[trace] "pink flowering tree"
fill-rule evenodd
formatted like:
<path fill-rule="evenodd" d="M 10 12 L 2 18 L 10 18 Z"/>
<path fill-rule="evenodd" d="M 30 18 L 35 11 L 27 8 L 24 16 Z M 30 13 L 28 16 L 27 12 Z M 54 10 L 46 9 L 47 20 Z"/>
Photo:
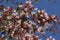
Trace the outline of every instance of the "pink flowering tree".
<path fill-rule="evenodd" d="M 4 33 L 3 34 L 0 38 L 2 40 L 13 40 L 14 37 L 16 40 L 41 40 L 41 38 L 37 37 L 39 36 L 34 33 L 38 33 L 42 34 L 43 37 L 47 40 L 54 40 L 56 39 L 51 36 L 48 38 L 46 34 L 46 31 L 52 32 L 54 35 L 57 31 L 57 25 L 60 24 L 58 17 L 56 14 L 50 15 L 48 15 L 47 11 L 46 13 L 46 9 L 42 10 L 38 10 L 40 9 L 34 7 L 32 4 L 32 2 L 38 3 L 38 0 L 32 0 L 34 1 L 29 0 L 25 2 L 25 4 L 20 3 L 20 5 L 17 1 L 16 3 L 14 1 L 15 0 L 12 0 L 13 5 L 15 3 L 15 4 L 17 4 L 18 8 L 17 6 L 17 10 L 16 8 L 15 10 L 13 6 L 9 7 L 5 7 L 2 5 L 0 6 L 0 10 L 4 10 L 1 12 L 0 11 L 1 16 L 0 14 L 0 32 Z M 6 30 L 8 34 L 6 37 Z M 7 3 L 9 0 L 6 0 Z M 3 0 L 0 1 L 1 3 L 2 1 Z M 49 1 L 51 0 L 47 0 Z M 53 28 L 53 26 L 54 26 L 54 27 Z M 8 37 L 7 38 L 7 36 L 8 36 Z"/>

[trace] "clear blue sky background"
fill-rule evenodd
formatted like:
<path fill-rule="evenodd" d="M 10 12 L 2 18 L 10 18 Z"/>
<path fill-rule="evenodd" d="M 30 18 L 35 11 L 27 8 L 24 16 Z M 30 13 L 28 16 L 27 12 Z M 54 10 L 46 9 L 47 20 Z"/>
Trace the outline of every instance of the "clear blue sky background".
<path fill-rule="evenodd" d="M 36 5 L 35 3 L 31 3 L 33 4 L 35 8 L 39 8 L 41 10 L 46 9 L 47 13 L 50 15 L 54 13 L 59 17 L 59 21 L 60 19 L 60 0 L 56 0 L 56 3 L 54 5 L 53 0 L 51 0 L 50 4 L 48 1 L 49 0 L 38 0 L 38 4 Z M 56 40 L 60 40 L 60 33 L 58 33 L 58 32 L 54 35 L 50 32 L 46 32 L 48 37 L 50 36 L 54 36 L 52 37 L 56 38 Z M 6 4 L 5 0 L 1 3 L 0 2 L 0 6 L 2 3 L 5 7 L 9 6 L 12 6 L 12 1 L 11 0 L 7 3 Z M 22 1 L 23 5 L 24 4 L 26 0 L 23 0 L 18 1 L 20 0 L 15 0 L 15 2 L 21 2 Z M 43 40 L 45 39 L 41 36 L 43 35 L 38 34 L 41 39 Z M 13 5 L 16 10 L 17 6 L 17 5 L 15 4 Z M 60 26 L 58 24 L 58 31 L 60 31 Z"/>

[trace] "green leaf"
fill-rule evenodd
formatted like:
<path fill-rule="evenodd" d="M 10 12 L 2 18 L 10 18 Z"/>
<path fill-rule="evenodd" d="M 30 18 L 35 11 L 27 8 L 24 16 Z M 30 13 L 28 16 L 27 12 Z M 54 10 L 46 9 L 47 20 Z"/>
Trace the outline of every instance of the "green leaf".
<path fill-rule="evenodd" d="M 38 0 L 35 0 L 35 3 L 38 4 Z"/>
<path fill-rule="evenodd" d="M 16 11 L 18 12 L 19 10 L 21 13 L 21 8 L 17 7 Z"/>
<path fill-rule="evenodd" d="M 3 10 L 4 6 L 2 5 L 0 5 L 0 10 Z"/>
<path fill-rule="evenodd" d="M 13 37 L 11 36 L 9 36 L 9 40 L 13 40 Z"/>
<path fill-rule="evenodd" d="M 0 26 L 1 28 L 2 24 L 0 21 Z"/>
<path fill-rule="evenodd" d="M 9 24 L 9 20 L 7 19 L 5 20 L 7 24 Z"/>

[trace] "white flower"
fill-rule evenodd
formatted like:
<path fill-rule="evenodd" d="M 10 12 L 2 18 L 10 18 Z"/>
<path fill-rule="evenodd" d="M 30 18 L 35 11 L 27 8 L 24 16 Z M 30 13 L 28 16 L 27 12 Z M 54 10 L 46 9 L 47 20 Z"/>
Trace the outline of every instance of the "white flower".
<path fill-rule="evenodd" d="M 25 21 L 24 24 L 28 25 L 27 21 L 26 23 Z"/>
<path fill-rule="evenodd" d="M 55 38 L 52 39 L 55 40 Z"/>
<path fill-rule="evenodd" d="M 4 40 L 9 40 L 7 38 Z"/>
<path fill-rule="evenodd" d="M 18 25 L 21 25 L 21 20 L 19 20 L 17 21 Z"/>
<path fill-rule="evenodd" d="M 7 16 L 7 19 L 11 19 L 13 17 L 11 16 Z"/>
<path fill-rule="evenodd" d="M 24 6 L 22 5 L 17 6 L 20 7 L 20 8 Z"/>
<path fill-rule="evenodd" d="M 16 10 L 12 11 L 15 12 L 16 12 Z"/>
<path fill-rule="evenodd" d="M 27 14 L 23 11 L 19 14 L 22 15 Z"/>
<path fill-rule="evenodd" d="M 19 23 L 21 23 L 21 20 L 16 21 Z"/>
<path fill-rule="evenodd" d="M 30 39 L 31 40 L 33 40 L 32 36 Z"/>
<path fill-rule="evenodd" d="M 9 27 L 12 28 L 12 25 Z"/>
<path fill-rule="evenodd" d="M 23 9 L 26 11 L 29 9 L 27 8 Z"/>
<path fill-rule="evenodd" d="M 44 34 L 45 33 L 45 30 L 44 27 L 40 27 L 36 30 L 42 34 Z M 42 30 L 43 30 L 43 31 Z M 42 31 L 42 32 L 41 32 Z"/>
<path fill-rule="evenodd" d="M 38 14 L 39 13 L 42 11 L 38 10 Z"/>
<path fill-rule="evenodd" d="M 28 27 L 31 27 L 33 25 L 29 24 L 28 23 Z"/>
<path fill-rule="evenodd" d="M 45 9 L 40 12 L 44 13 L 45 11 Z"/>
<path fill-rule="evenodd" d="M 17 16 L 19 14 L 16 12 L 11 14 L 14 16 Z"/>
<path fill-rule="evenodd" d="M 36 12 L 31 12 L 32 15 L 36 14 Z"/>
<path fill-rule="evenodd" d="M 41 40 L 43 39 L 38 39 Z"/>
<path fill-rule="evenodd" d="M 22 31 L 25 29 L 21 28 Z"/>
<path fill-rule="evenodd" d="M 9 7 L 8 5 L 7 9 L 11 8 Z"/>
<path fill-rule="evenodd" d="M 40 23 L 39 19 L 38 22 L 39 23 Z"/>
<path fill-rule="evenodd" d="M 18 37 L 15 38 L 18 40 Z"/>
<path fill-rule="evenodd" d="M 58 22 L 56 21 L 58 20 L 54 19 L 55 22 Z"/>
<path fill-rule="evenodd" d="M 18 16 L 16 16 L 16 18 L 21 18 Z"/>
<path fill-rule="evenodd" d="M 12 31 L 12 34 L 14 34 L 14 31 Z"/>
<path fill-rule="evenodd" d="M 48 28 L 48 27 L 52 25 L 47 22 L 44 24 L 44 29 Z"/>
<path fill-rule="evenodd" d="M 44 31 L 42 32 L 41 33 L 41 34 L 45 34 L 47 32 Z"/>
<path fill-rule="evenodd" d="M 41 17 L 45 17 L 41 14 L 40 15 Z"/>
<path fill-rule="evenodd" d="M 16 16 L 16 13 L 12 13 L 12 15 Z"/>
<path fill-rule="evenodd" d="M 47 20 L 43 19 L 43 23 L 44 22 Z"/>
<path fill-rule="evenodd" d="M 49 18 L 48 14 L 45 12 L 44 14 L 46 19 L 48 20 Z"/>
<path fill-rule="evenodd" d="M 54 39 L 51 35 L 49 39 L 48 37 L 47 40 L 55 40 L 55 37 Z"/>
<path fill-rule="evenodd" d="M 3 10 L 6 11 L 8 10 L 4 8 Z"/>
<path fill-rule="evenodd" d="M 11 25 L 12 24 L 9 20 L 9 25 Z"/>
<path fill-rule="evenodd" d="M 27 34 L 26 32 L 25 37 L 27 36 L 31 37 L 31 36 L 28 32 Z"/>
<path fill-rule="evenodd" d="M 40 32 L 42 28 L 43 27 L 39 27 L 38 30 L 38 32 Z"/>
<path fill-rule="evenodd" d="M 13 34 L 10 35 L 13 37 Z"/>
<path fill-rule="evenodd" d="M 50 16 L 52 17 L 53 20 L 56 16 L 57 15 L 55 15 Z"/>
<path fill-rule="evenodd" d="M 31 4 L 31 2 L 30 1 L 26 1 L 26 5 L 27 3 Z"/>
<path fill-rule="evenodd" d="M 40 26 L 36 25 L 36 29 L 37 28 Z"/>
<path fill-rule="evenodd" d="M 4 35 L 1 36 L 4 37 Z"/>
<path fill-rule="evenodd" d="M 23 39 L 24 40 L 25 40 L 24 36 Z"/>
<path fill-rule="evenodd" d="M 34 22 L 31 23 L 34 25 L 36 25 L 36 23 Z"/>
<path fill-rule="evenodd" d="M 56 23 L 57 21 L 56 15 L 52 15 L 51 17 Z"/>
<path fill-rule="evenodd" d="M 37 11 L 39 9 L 37 8 L 33 9 Z"/>
<path fill-rule="evenodd" d="M 32 5 L 30 5 L 30 8 L 35 7 Z"/>
<path fill-rule="evenodd" d="M 52 38 L 52 36 L 49 37 Z"/>
<path fill-rule="evenodd" d="M 37 38 L 38 38 L 38 36 L 34 36 Z"/>
<path fill-rule="evenodd" d="M 49 38 L 46 39 L 49 40 Z"/>
<path fill-rule="evenodd" d="M 32 21 L 29 21 L 29 23 L 32 23 Z"/>

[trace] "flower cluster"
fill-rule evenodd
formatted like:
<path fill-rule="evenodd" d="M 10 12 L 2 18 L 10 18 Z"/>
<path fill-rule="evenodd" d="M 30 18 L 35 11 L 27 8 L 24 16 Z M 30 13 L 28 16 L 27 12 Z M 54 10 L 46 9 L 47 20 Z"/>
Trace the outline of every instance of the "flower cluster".
<path fill-rule="evenodd" d="M 49 39 L 48 37 L 47 40 L 55 40 L 55 38 L 51 38 L 53 37 L 51 35 Z"/>
<path fill-rule="evenodd" d="M 1 35 L 0 35 L 0 40 L 41 40 L 41 39 L 39 39 L 39 37 L 35 34 L 35 32 L 41 33 L 43 35 L 44 38 L 47 38 L 47 36 L 46 36 L 46 31 L 50 31 L 54 33 L 57 31 L 55 27 L 53 27 L 51 28 L 50 26 L 54 26 L 54 24 L 58 23 L 58 17 L 54 14 L 53 15 L 48 15 L 45 9 L 44 10 L 40 10 L 38 8 L 34 8 L 34 6 L 31 3 L 30 1 L 26 1 L 26 3 L 24 5 L 21 4 L 21 5 L 18 6 L 18 8 L 16 10 L 13 7 L 7 7 L 8 8 L 0 7 L 0 9 L 2 9 L 3 10 L 3 12 L 0 12 L 0 33 Z M 51 37 L 46 40 L 54 40 Z M 50 29 L 49 28 L 50 28 Z M 10 38 L 10 39 L 9 39 Z"/>

